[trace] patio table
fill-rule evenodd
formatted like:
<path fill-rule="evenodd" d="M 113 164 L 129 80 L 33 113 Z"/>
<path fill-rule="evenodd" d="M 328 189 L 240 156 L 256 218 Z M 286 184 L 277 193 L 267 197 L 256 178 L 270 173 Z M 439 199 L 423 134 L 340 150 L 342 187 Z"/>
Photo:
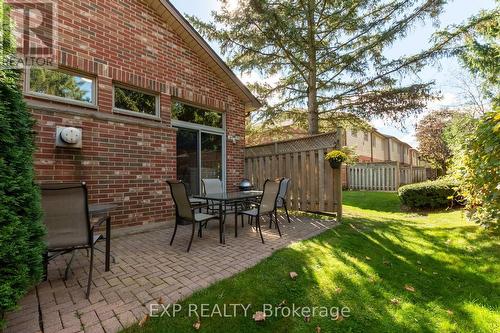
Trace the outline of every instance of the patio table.
<path fill-rule="evenodd" d="M 89 214 L 91 217 L 108 216 L 109 219 L 109 213 L 119 207 L 115 204 L 88 204 Z M 105 271 L 110 271 L 110 248 L 111 232 L 111 228 L 110 221 L 106 221 L 105 244 Z"/>
<path fill-rule="evenodd" d="M 207 194 L 193 195 L 194 198 L 203 199 L 218 202 L 219 208 L 219 223 L 220 243 L 225 244 L 225 232 L 223 215 L 224 213 L 222 208 L 229 203 L 235 203 L 247 201 L 251 199 L 255 199 L 261 196 L 263 192 L 261 191 L 239 191 L 237 192 L 227 192 Z M 235 205 L 235 237 L 237 237 L 237 205 Z"/>

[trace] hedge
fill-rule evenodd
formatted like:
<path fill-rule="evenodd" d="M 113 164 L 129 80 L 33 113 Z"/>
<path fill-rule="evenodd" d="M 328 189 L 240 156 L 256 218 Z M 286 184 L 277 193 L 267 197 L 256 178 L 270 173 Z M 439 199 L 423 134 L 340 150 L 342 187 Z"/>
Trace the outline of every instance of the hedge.
<path fill-rule="evenodd" d="M 442 179 L 441 180 L 437 180 L 405 185 L 399 188 L 398 193 L 400 199 L 403 204 L 411 208 L 442 208 L 451 206 L 456 192 L 454 183 L 448 180 Z"/>
<path fill-rule="evenodd" d="M 43 272 L 42 261 L 44 228 L 41 222 L 41 214 L 39 190 L 34 182 L 33 158 L 34 148 L 33 121 L 23 101 L 20 84 L 20 70 L 1 69 L 0 74 L 0 332 L 5 323 L 4 316 L 7 311 L 15 309 L 18 301 L 40 278 Z M 4 55 L 12 51 L 13 46 L 8 25 L 4 25 L 0 29 L 4 29 L 1 47 Z M 0 0 L 1 7 L 4 1 Z"/>

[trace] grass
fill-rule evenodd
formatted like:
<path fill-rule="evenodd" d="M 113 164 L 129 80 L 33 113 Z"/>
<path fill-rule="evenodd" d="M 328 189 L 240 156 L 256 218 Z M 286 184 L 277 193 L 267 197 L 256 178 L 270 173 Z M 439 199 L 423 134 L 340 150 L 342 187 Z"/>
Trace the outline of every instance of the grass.
<path fill-rule="evenodd" d="M 196 318 L 187 316 L 188 304 L 218 304 L 221 308 L 225 304 L 252 304 L 247 318 L 240 308 L 237 316 L 232 318 L 201 318 L 200 332 L 316 332 L 316 326 L 321 327 L 321 332 L 500 332 L 500 268 L 499 261 L 500 247 L 498 239 L 479 227 L 466 222 L 460 210 L 423 213 L 401 212 L 397 195 L 392 193 L 348 192 L 344 194 L 345 216 L 343 224 L 312 239 L 301 242 L 279 251 L 257 265 L 231 278 L 224 280 L 196 293 L 181 303 L 183 311 L 174 318 L 151 318 L 144 327 L 133 326 L 125 332 L 191 332 Z M 285 300 L 287 305 L 306 306 L 349 307 L 351 315 L 341 320 L 316 316 L 307 321 L 300 317 L 271 317 L 258 324 L 252 320 L 252 314 L 261 309 L 263 304 L 278 304 Z M 297 272 L 298 276 L 294 281 L 288 276 L 291 271 Z"/>

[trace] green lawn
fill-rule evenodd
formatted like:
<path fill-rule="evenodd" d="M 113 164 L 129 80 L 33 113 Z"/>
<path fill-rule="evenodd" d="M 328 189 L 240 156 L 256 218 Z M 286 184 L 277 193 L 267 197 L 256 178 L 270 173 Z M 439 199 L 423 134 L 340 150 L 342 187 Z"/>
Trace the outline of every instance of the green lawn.
<path fill-rule="evenodd" d="M 252 304 L 248 317 L 244 317 L 242 308 L 234 318 L 201 318 L 201 332 L 316 332 L 316 326 L 321 327 L 321 332 L 500 332 L 500 247 L 498 239 L 476 226 L 466 222 L 461 211 L 402 213 L 395 193 L 346 192 L 344 196 L 345 216 L 343 224 L 312 239 L 298 243 L 279 251 L 256 266 L 234 277 L 220 282 L 193 295 L 181 303 L 184 310 L 174 318 L 151 318 L 142 329 L 135 325 L 126 332 L 186 332 L 195 331 L 192 326 L 197 317 L 187 317 L 188 304 L 238 304 Z M 348 307 L 351 315 L 341 320 L 333 320 L 329 317 L 312 317 L 308 323 L 302 317 L 270 317 L 263 323 L 255 323 L 251 316 L 265 304 L 277 305 L 285 300 L 287 306 L 305 306 Z M 299 273 L 295 281 L 288 276 L 290 271 Z"/>

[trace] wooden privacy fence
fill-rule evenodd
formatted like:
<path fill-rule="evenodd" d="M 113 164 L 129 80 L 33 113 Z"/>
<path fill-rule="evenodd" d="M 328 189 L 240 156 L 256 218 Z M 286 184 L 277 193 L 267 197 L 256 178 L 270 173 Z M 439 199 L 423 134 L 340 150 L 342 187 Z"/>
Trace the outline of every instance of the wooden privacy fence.
<path fill-rule="evenodd" d="M 427 180 L 427 171 L 425 167 L 420 167 L 402 166 L 398 163 L 361 163 L 348 167 L 348 188 L 355 190 L 389 191 L 397 191 L 401 185 L 424 181 Z"/>
<path fill-rule="evenodd" d="M 338 146 L 338 138 L 336 133 L 327 133 L 299 139 L 277 142 L 269 144 L 249 147 L 245 148 L 245 175 L 258 188 L 262 188 L 266 179 L 273 179 L 281 177 L 286 177 L 291 179 L 287 203 L 292 210 L 312 211 L 323 211 L 336 212 L 340 219 L 342 212 L 341 183 L 340 170 L 333 170 L 324 158 L 326 153 Z"/>

